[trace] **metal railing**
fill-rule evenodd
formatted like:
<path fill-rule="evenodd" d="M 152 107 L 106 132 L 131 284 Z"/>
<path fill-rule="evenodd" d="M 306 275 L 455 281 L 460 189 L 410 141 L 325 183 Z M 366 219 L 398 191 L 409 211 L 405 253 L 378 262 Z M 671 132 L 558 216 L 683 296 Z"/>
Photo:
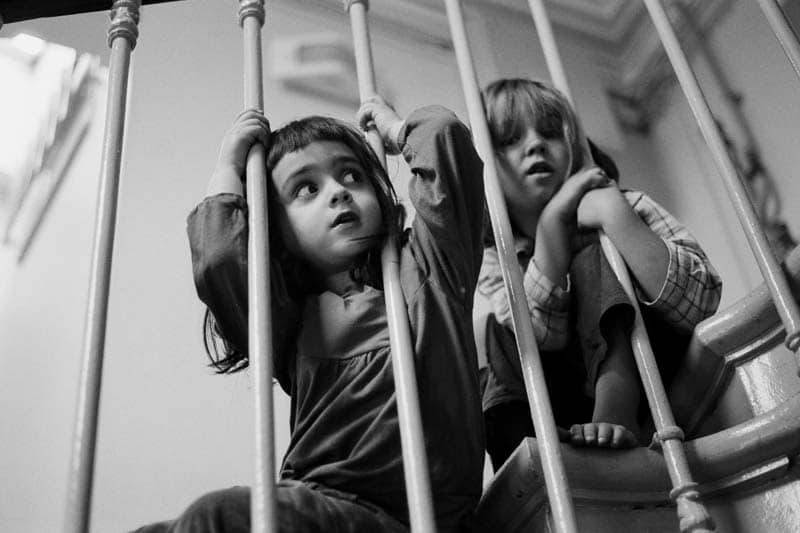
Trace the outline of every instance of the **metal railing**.
<path fill-rule="evenodd" d="M 405 301 L 400 283 L 399 270 L 399 258 L 396 235 L 390 233 L 383 246 L 381 258 L 385 299 L 390 338 L 392 367 L 395 385 L 402 449 L 403 465 L 411 531 L 423 533 L 436 532 L 433 504 L 420 410 L 418 389 L 414 361 L 414 353 L 408 321 Z M 344 10 L 349 13 L 352 31 L 360 99 L 362 103 L 377 94 L 367 16 L 368 0 L 343 0 Z M 377 131 L 372 129 L 367 132 L 368 141 L 386 169 L 386 158 L 382 140 Z"/>
<path fill-rule="evenodd" d="M 476 147 L 484 162 L 484 187 L 511 313 L 512 323 L 514 330 L 533 422 L 542 456 L 542 466 L 556 531 L 565 533 L 578 531 L 572 505 L 568 482 L 561 455 L 558 435 L 542 367 L 540 355 L 533 330 L 523 287 L 522 275 L 514 247 L 513 237 L 502 191 L 500 187 L 491 139 L 483 109 L 477 77 L 475 73 L 460 0 L 446 0 L 447 13 L 473 135 Z"/>

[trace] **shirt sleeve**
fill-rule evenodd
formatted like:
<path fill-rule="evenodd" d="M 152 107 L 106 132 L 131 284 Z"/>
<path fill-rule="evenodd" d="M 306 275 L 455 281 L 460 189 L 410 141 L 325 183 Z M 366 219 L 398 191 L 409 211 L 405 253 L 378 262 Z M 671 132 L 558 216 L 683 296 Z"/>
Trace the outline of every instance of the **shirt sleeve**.
<path fill-rule="evenodd" d="M 523 285 L 528 309 L 538 347 L 542 350 L 557 350 L 566 346 L 568 339 L 570 297 L 569 284 L 566 291 L 550 280 L 538 267 L 532 259 L 523 273 Z M 512 327 L 510 307 L 502 276 L 497 249 L 493 247 L 487 247 L 484 251 L 478 285 L 478 289 L 489 299 L 494 313 L 499 323 L 509 328 Z"/>
<path fill-rule="evenodd" d="M 418 260 L 423 262 L 431 281 L 441 285 L 467 305 L 471 304 L 481 263 L 484 196 L 482 178 L 483 164 L 474 148 L 469 130 L 451 111 L 439 106 L 421 108 L 409 115 L 398 138 L 403 154 L 411 169 L 412 175 L 409 185 L 409 197 L 416 211 L 410 238 L 423 255 Z"/>
<path fill-rule="evenodd" d="M 198 296 L 214 316 L 224 340 L 241 354 L 248 354 L 248 301 L 247 248 L 248 244 L 247 201 L 240 195 L 224 193 L 204 199 L 187 217 L 187 230 L 190 246 L 194 281 Z M 292 305 L 280 304 L 273 298 L 272 307 L 275 374 L 284 389 L 288 391 L 287 349 L 291 346 L 298 314 Z M 275 292 L 275 276 L 271 275 L 274 296 Z"/>
<path fill-rule="evenodd" d="M 637 297 L 641 304 L 655 310 L 669 323 L 681 331 L 691 332 L 699 322 L 715 313 L 719 305 L 722 288 L 722 281 L 699 244 L 686 228 L 665 209 L 644 193 L 633 191 L 625 191 L 624 196 L 637 214 L 666 245 L 669 253 L 669 261 L 666 279 L 657 297 L 650 302 L 640 288 L 636 285 Z"/>

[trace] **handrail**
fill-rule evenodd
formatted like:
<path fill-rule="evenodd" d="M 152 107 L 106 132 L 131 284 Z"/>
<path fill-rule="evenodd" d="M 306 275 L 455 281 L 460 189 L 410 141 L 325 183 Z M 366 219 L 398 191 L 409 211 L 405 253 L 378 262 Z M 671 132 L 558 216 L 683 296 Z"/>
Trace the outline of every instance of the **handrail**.
<path fill-rule="evenodd" d="M 276 477 L 274 431 L 274 415 L 272 381 L 274 355 L 273 351 L 269 259 L 266 157 L 264 145 L 256 142 L 250 150 L 246 162 L 248 213 L 248 350 L 252 371 L 255 426 L 255 482 L 251 494 L 251 518 L 252 530 L 256 533 L 271 533 L 277 530 Z M 265 17 L 264 0 L 240 0 L 238 12 L 240 25 L 243 29 L 244 75 L 244 106 L 263 109 L 261 30 Z"/>
<path fill-rule="evenodd" d="M 700 493 L 710 496 L 740 489 L 749 489 L 785 470 L 787 465 L 784 460 L 794 458 L 800 451 L 800 393 L 773 409 L 735 426 L 685 443 L 687 460 L 698 481 Z M 654 449 L 640 448 L 613 451 L 590 448 L 576 448 L 564 445 L 565 464 L 577 499 L 590 503 L 641 504 L 662 505 L 669 501 L 670 481 L 664 474 L 665 460 L 663 454 Z M 530 468 L 535 472 L 541 468 L 538 448 L 534 438 L 527 438 L 515 451 L 487 489 L 478 508 L 478 516 L 491 514 L 492 510 L 484 503 L 507 497 L 507 487 L 518 485 L 517 478 L 530 479 Z M 773 471 L 765 476 L 762 470 Z M 533 494 L 535 487 L 528 487 Z"/>
<path fill-rule="evenodd" d="M 97 203 L 98 212 L 95 225 L 82 358 L 71 459 L 68 476 L 67 505 L 64 530 L 73 533 L 83 533 L 89 530 L 98 420 L 113 251 L 125 117 L 130 56 L 138 38 L 139 0 L 115 0 L 110 11 L 111 21 L 108 32 L 108 44 L 111 49 L 109 64 L 109 81 L 99 189 Z"/>
<path fill-rule="evenodd" d="M 10 23 L 45 17 L 53 17 L 83 13 L 109 10 L 109 0 L 64 0 L 45 2 L 38 2 L 27 0 L 4 0 L 0 6 L 0 28 L 3 22 Z M 171 2 L 179 0 L 141 0 L 138 4 L 143 5 Z"/>
<path fill-rule="evenodd" d="M 605 232 L 599 231 L 599 240 L 604 254 L 627 296 L 634 311 L 634 322 L 631 334 L 631 344 L 635 360 L 656 428 L 655 438 L 659 441 L 668 459 L 667 466 L 674 488 L 671 495 L 676 500 L 682 531 L 702 531 L 714 529 L 713 521 L 700 500 L 682 447 L 683 433 L 676 424 L 659 371 L 626 263 L 621 255 Z M 528 0 L 548 67 L 555 86 L 564 93 L 574 106 L 568 82 L 543 0 Z M 585 135 L 579 124 L 579 136 L 582 150 L 591 163 L 591 155 Z"/>
<path fill-rule="evenodd" d="M 522 282 L 522 275 L 513 245 L 513 238 L 502 192 L 499 184 L 495 158 L 487 123 L 483 110 L 478 83 L 472 60 L 460 0 L 446 0 L 447 12 L 471 126 L 477 149 L 484 162 L 484 182 L 487 203 L 510 307 L 512 320 L 534 427 L 543 450 L 544 476 L 554 520 L 555 530 L 559 532 L 577 532 L 577 524 L 572 507 L 568 483 L 562 461 L 557 432 L 540 357 L 530 318 Z"/>
<path fill-rule="evenodd" d="M 738 366 L 781 345 L 785 337 L 785 331 L 766 284 L 762 283 L 736 302 L 700 323 L 696 328 L 685 357 L 671 384 L 669 395 L 677 418 L 682 421 L 687 434 L 694 434 L 702 420 L 712 408 Z M 800 244 L 790 252 L 782 266 L 796 301 L 800 301 Z"/>
<path fill-rule="evenodd" d="M 431 487 L 419 403 L 419 396 L 414 361 L 414 355 L 405 302 L 399 276 L 399 259 L 395 236 L 390 234 L 383 247 L 381 256 L 385 299 L 390 338 L 392 367 L 395 383 L 402 449 L 403 463 L 411 529 L 415 533 L 436 531 Z M 349 13 L 352 29 L 360 97 L 362 103 L 377 94 L 367 18 L 368 0 L 343 0 L 344 10 Z M 372 129 L 366 133 L 369 143 L 378 156 L 382 164 L 386 169 L 386 158 L 382 140 L 377 131 Z"/>

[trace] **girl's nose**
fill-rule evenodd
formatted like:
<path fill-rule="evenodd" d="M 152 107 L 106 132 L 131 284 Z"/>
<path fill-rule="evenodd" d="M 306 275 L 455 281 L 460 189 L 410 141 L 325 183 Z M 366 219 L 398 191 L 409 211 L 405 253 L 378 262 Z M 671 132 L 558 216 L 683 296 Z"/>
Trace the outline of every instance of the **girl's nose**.
<path fill-rule="evenodd" d="M 529 135 L 526 141 L 526 155 L 533 155 L 537 153 L 543 153 L 545 149 L 545 144 L 542 138 L 537 135 L 533 134 L 534 135 Z"/>
<path fill-rule="evenodd" d="M 348 203 L 352 201 L 352 196 L 350 191 L 345 187 L 338 183 L 333 187 L 336 187 L 331 195 L 330 200 L 330 205 L 334 206 L 340 203 Z"/>

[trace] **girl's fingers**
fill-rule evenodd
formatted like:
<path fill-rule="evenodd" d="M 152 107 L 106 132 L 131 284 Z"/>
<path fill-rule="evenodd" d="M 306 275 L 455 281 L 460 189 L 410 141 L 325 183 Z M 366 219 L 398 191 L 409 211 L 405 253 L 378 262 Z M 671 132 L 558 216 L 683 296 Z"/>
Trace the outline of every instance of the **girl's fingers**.
<path fill-rule="evenodd" d="M 357 122 L 362 130 L 367 130 L 370 124 L 373 120 L 373 107 L 369 102 L 365 102 L 359 109 L 357 113 Z"/>

